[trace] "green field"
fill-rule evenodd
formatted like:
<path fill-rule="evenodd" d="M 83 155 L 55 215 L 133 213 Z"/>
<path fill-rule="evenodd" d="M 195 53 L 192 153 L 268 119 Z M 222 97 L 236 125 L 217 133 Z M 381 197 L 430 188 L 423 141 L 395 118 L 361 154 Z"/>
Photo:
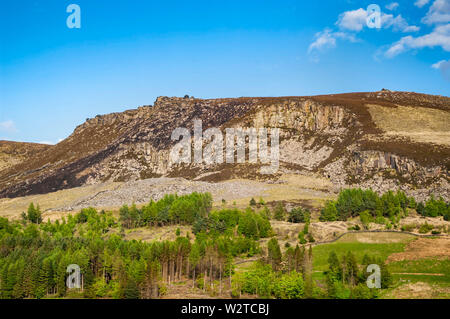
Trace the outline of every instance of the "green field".
<path fill-rule="evenodd" d="M 316 271 L 326 271 L 328 267 L 328 260 L 329 254 L 334 250 L 339 257 L 350 251 L 356 256 L 358 262 L 361 262 L 365 253 L 367 255 L 385 260 L 390 254 L 403 251 L 406 243 L 410 240 L 410 236 L 405 236 L 404 242 L 386 243 L 373 243 L 351 242 L 347 242 L 347 239 L 344 237 L 340 240 L 334 243 L 320 245 L 313 247 L 313 269 Z M 378 234 L 372 234 L 375 236 Z"/>

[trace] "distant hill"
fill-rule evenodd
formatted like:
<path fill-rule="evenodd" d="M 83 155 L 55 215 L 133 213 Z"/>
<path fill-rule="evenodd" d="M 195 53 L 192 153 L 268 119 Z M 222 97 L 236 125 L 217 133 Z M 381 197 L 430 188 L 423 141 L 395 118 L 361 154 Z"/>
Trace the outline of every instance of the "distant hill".
<path fill-rule="evenodd" d="M 30 160 L 38 154 L 50 148 L 51 145 L 32 143 L 27 143 L 7 141 L 0 140 L 0 171 L 1 171 L 10 167 L 16 165 L 25 160 Z"/>
<path fill-rule="evenodd" d="M 172 131 L 179 126 L 192 129 L 194 118 L 203 119 L 203 130 L 212 127 L 277 127 L 281 129 L 280 142 L 280 173 L 308 172 L 321 174 L 337 185 L 350 185 L 368 187 L 381 191 L 399 186 L 405 189 L 423 190 L 425 195 L 431 192 L 444 196 L 448 201 L 450 194 L 449 177 L 450 159 L 450 98 L 407 92 L 394 92 L 384 90 L 377 92 L 339 94 L 303 97 L 198 99 L 190 97 L 180 98 L 159 97 L 152 106 L 145 106 L 123 112 L 104 115 L 90 119 L 76 128 L 71 136 L 54 146 L 6 142 L 0 142 L 0 197 L 13 197 L 46 193 L 62 189 L 108 181 L 128 181 L 163 176 L 212 181 L 225 180 L 238 177 L 252 179 L 277 178 L 273 176 L 260 175 L 258 164 L 224 164 L 209 166 L 203 164 L 175 165 L 169 161 L 169 152 L 174 143 L 170 138 Z"/>

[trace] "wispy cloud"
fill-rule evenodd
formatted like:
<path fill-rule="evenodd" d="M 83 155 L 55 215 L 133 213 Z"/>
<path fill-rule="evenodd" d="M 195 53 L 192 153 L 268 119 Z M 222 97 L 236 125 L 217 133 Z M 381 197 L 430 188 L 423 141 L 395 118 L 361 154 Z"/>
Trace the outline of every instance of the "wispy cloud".
<path fill-rule="evenodd" d="M 426 15 L 422 20 L 422 22 L 429 25 L 436 24 L 445 23 L 449 23 L 450 21 L 450 0 L 435 0 L 429 9 Z"/>
<path fill-rule="evenodd" d="M 358 8 L 360 9 L 345 12 L 339 15 L 338 22 L 337 20 L 336 24 L 339 28 L 343 30 L 347 30 L 356 32 L 360 32 L 363 28 L 367 27 L 367 22 L 368 12 L 362 8 Z M 387 29 L 392 27 L 393 31 L 410 32 L 415 32 L 420 30 L 419 26 L 409 25 L 407 21 L 400 15 L 395 16 L 391 14 L 381 13 L 381 28 Z"/>
<path fill-rule="evenodd" d="M 392 11 L 397 9 L 399 7 L 399 3 L 395 2 L 391 2 L 393 3 L 390 3 L 385 6 L 388 10 Z"/>
<path fill-rule="evenodd" d="M 420 8 L 421 8 L 429 3 L 429 0 L 418 0 L 413 4 L 416 6 Z"/>
<path fill-rule="evenodd" d="M 449 24 L 436 27 L 431 33 L 418 37 L 407 36 L 402 38 L 398 41 L 391 45 L 391 47 L 386 51 L 385 56 L 391 58 L 396 56 L 406 51 L 413 49 L 419 49 L 427 47 L 431 48 L 436 47 L 442 47 L 442 49 L 446 51 L 450 51 L 450 24 Z"/>
<path fill-rule="evenodd" d="M 357 38 L 353 35 L 348 33 L 342 32 L 334 32 L 328 28 L 323 31 L 316 33 L 314 41 L 310 45 L 308 49 L 308 53 L 318 52 L 316 51 L 322 52 L 328 49 L 335 48 L 338 39 L 346 40 L 352 42 L 358 42 Z"/>
<path fill-rule="evenodd" d="M 447 80 L 448 81 L 450 81 L 450 60 L 442 60 L 432 65 L 432 68 L 436 69 L 441 71 L 443 78 Z"/>
<path fill-rule="evenodd" d="M 324 50 L 335 48 L 339 39 L 351 42 L 357 42 L 359 41 L 355 35 L 367 27 L 368 11 L 360 7 L 359 9 L 347 11 L 340 14 L 336 23 L 335 24 L 339 29 L 339 31 L 335 31 L 330 28 L 327 28 L 320 32 L 316 33 L 313 42 L 309 45 L 308 50 L 309 54 L 326 51 Z M 409 25 L 407 21 L 400 14 L 396 16 L 392 14 L 381 13 L 381 28 L 387 29 L 391 28 L 393 31 L 408 32 L 416 32 L 420 30 L 419 26 Z M 398 3 L 394 2 L 387 6 L 393 10 L 398 7 Z M 318 60 L 316 56 L 313 60 L 317 62 Z"/>
<path fill-rule="evenodd" d="M 0 132 L 9 133 L 15 133 L 18 131 L 16 127 L 14 122 L 11 120 L 7 120 L 9 121 L 0 122 Z"/>

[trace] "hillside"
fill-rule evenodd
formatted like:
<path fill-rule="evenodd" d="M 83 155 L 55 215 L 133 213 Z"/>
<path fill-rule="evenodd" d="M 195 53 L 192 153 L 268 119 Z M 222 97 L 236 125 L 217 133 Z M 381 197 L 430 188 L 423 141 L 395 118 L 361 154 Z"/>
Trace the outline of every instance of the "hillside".
<path fill-rule="evenodd" d="M 50 145 L 34 143 L 24 143 L 20 142 L 4 141 L 0 140 L 0 171 L 8 168 L 18 164 L 25 160 L 29 160 L 37 156 L 42 152 L 52 147 Z"/>
<path fill-rule="evenodd" d="M 447 126 L 450 121 L 450 98 L 405 92 L 393 92 L 384 90 L 380 92 L 343 94 L 303 97 L 206 99 L 158 97 L 153 106 L 144 106 L 137 109 L 95 117 L 78 126 L 70 137 L 52 147 L 42 147 L 31 153 L 20 153 L 26 161 L 9 161 L 0 172 L 0 198 L 42 194 L 80 186 L 110 182 L 121 182 L 158 177 L 182 177 L 193 180 L 215 182 L 239 178 L 276 182 L 282 174 L 313 174 L 327 179 L 337 188 L 348 185 L 374 188 L 378 191 L 400 188 L 413 193 L 420 198 L 435 194 L 450 199 L 449 173 L 450 163 L 450 133 Z M 169 152 L 174 143 L 170 138 L 172 131 L 179 126 L 191 129 L 195 118 L 203 120 L 203 130 L 212 127 L 219 127 L 223 130 L 230 127 L 280 127 L 280 169 L 276 175 L 260 175 L 258 164 L 225 164 L 210 166 L 195 164 L 182 166 L 173 164 L 169 159 Z"/>

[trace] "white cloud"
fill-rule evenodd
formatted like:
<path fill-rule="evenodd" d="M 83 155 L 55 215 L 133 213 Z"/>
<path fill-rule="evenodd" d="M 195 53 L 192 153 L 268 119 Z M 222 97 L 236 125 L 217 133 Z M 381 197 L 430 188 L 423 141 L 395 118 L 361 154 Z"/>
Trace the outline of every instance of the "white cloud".
<path fill-rule="evenodd" d="M 431 33 L 418 37 L 407 36 L 402 38 L 391 46 L 385 53 L 386 57 L 391 58 L 411 49 L 419 49 L 427 47 L 431 48 L 436 47 L 442 47 L 442 49 L 446 51 L 450 51 L 450 24 L 449 24 L 436 27 Z"/>
<path fill-rule="evenodd" d="M 338 21 L 336 23 L 340 29 L 358 32 L 367 26 L 367 20 L 368 12 L 362 8 L 359 9 L 345 12 L 339 15 Z M 405 19 L 400 15 L 394 17 L 394 15 L 390 14 L 381 13 L 381 27 L 386 29 L 392 27 L 394 31 L 409 32 L 415 32 L 421 29 L 413 25 L 409 25 Z"/>
<path fill-rule="evenodd" d="M 420 8 L 421 8 L 430 2 L 428 1 L 430 0 L 418 0 L 413 4 L 416 6 Z"/>
<path fill-rule="evenodd" d="M 422 20 L 422 22 L 429 25 L 433 24 L 446 23 L 450 22 L 450 0 L 435 0 L 426 15 Z"/>
<path fill-rule="evenodd" d="M 14 122 L 10 120 L 2 122 L 0 122 L 0 131 L 2 132 L 11 133 L 15 133 L 18 131 L 16 127 Z"/>
<path fill-rule="evenodd" d="M 400 5 L 396 2 L 392 2 L 385 6 L 387 9 L 392 11 L 397 9 L 399 6 Z"/>
<path fill-rule="evenodd" d="M 55 145 L 62 141 L 64 140 L 61 138 L 56 142 L 48 141 L 41 141 L 37 143 L 42 144 Z"/>
<path fill-rule="evenodd" d="M 334 32 L 330 29 L 326 28 L 324 31 L 316 33 L 315 38 L 315 42 L 311 43 L 308 49 L 308 53 L 312 53 L 314 51 L 323 51 L 327 49 L 336 48 L 337 39 L 347 40 L 351 42 L 358 42 L 354 35 L 343 32 Z"/>
<path fill-rule="evenodd" d="M 443 64 L 449 62 L 445 60 L 442 60 L 432 65 L 431 67 L 435 69 L 440 69 Z"/>
<path fill-rule="evenodd" d="M 436 69 L 441 71 L 443 77 L 448 81 L 450 81 L 450 60 L 442 60 L 432 65 L 432 68 Z"/>
<path fill-rule="evenodd" d="M 394 16 L 389 14 L 382 14 L 381 19 L 383 29 L 384 28 L 388 28 L 392 27 L 394 31 L 400 31 L 405 33 L 410 32 L 416 32 L 420 30 L 419 26 L 409 25 L 407 22 L 401 15 L 399 15 L 394 18 Z"/>
<path fill-rule="evenodd" d="M 344 29 L 354 31 L 361 31 L 366 24 L 367 12 L 367 11 L 362 8 L 359 9 L 350 11 L 347 11 L 339 15 L 338 21 L 335 23 L 342 29 Z"/>

